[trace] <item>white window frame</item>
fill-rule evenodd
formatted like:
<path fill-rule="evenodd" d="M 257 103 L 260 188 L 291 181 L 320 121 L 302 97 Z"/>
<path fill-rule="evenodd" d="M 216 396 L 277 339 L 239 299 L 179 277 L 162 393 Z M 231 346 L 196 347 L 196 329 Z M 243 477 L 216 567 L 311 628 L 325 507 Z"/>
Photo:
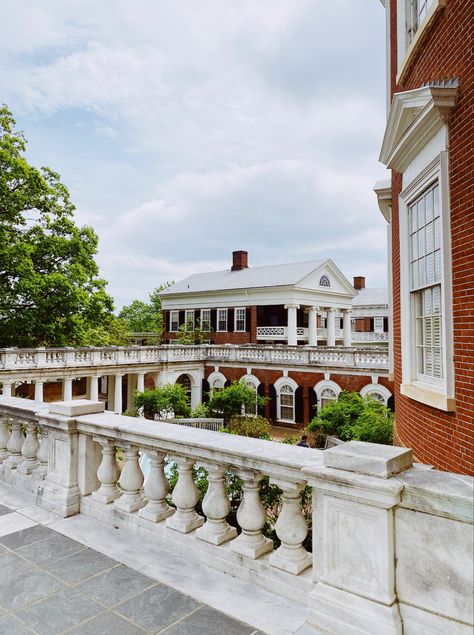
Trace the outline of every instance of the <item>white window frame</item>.
<path fill-rule="evenodd" d="M 211 328 L 211 309 L 201 309 L 200 312 L 200 329 L 205 332 L 210 332 Z M 208 317 L 204 317 L 207 313 Z M 206 329 L 206 325 L 207 323 L 207 327 Z"/>
<path fill-rule="evenodd" d="M 392 394 L 384 385 L 371 383 L 364 386 L 360 391 L 360 395 L 363 397 L 369 397 L 375 394 L 375 393 L 379 395 L 383 398 L 385 406 L 387 406 L 389 398 L 392 397 Z"/>
<path fill-rule="evenodd" d="M 228 309 L 226 308 L 218 308 L 217 311 L 216 320 L 217 332 L 228 332 Z M 225 329 L 221 328 L 220 327 L 221 318 L 220 317 L 221 313 L 226 316 L 225 317 Z"/>
<path fill-rule="evenodd" d="M 195 311 L 193 310 L 185 310 L 185 320 L 186 330 L 189 331 L 194 331 L 195 325 Z M 191 324 L 191 329 L 190 327 Z"/>
<path fill-rule="evenodd" d="M 398 72 L 396 80 L 398 83 L 402 82 L 409 67 L 411 59 L 421 44 L 424 32 L 428 29 L 433 22 L 436 14 L 444 8 L 447 0 L 416 0 L 417 6 L 426 5 L 425 11 L 420 12 L 417 8 L 417 27 L 411 36 L 409 27 L 413 21 L 409 15 L 409 10 L 412 0 L 397 0 L 397 66 Z"/>
<path fill-rule="evenodd" d="M 227 380 L 225 376 L 220 371 L 215 371 L 209 375 L 207 380 L 209 384 L 211 394 L 215 390 L 222 390 L 225 386 Z"/>
<path fill-rule="evenodd" d="M 384 317 L 380 316 L 376 316 L 375 318 L 374 316 L 374 332 L 377 333 L 383 333 L 384 331 Z"/>
<path fill-rule="evenodd" d="M 234 312 L 234 332 L 246 332 L 246 312 L 247 308 L 245 307 L 235 307 Z M 243 328 L 238 328 L 238 323 L 239 321 L 243 322 Z M 239 312 L 243 312 L 243 318 L 238 318 L 238 314 Z"/>
<path fill-rule="evenodd" d="M 277 380 L 274 385 L 276 391 L 277 399 L 277 420 L 285 423 L 296 424 L 296 391 L 299 385 L 292 378 L 286 377 L 282 377 Z M 283 418 L 281 415 L 281 410 L 282 406 L 281 401 L 281 389 L 285 386 L 289 386 L 293 391 L 293 402 L 292 406 L 293 414 L 293 419 Z M 283 407 L 289 408 L 290 406 L 286 405 Z"/>
<path fill-rule="evenodd" d="M 179 328 L 179 310 L 171 310 L 170 313 L 170 332 L 178 332 Z M 176 324 L 176 328 L 173 328 L 173 322 L 177 323 Z M 176 316 L 176 319 L 174 319 L 174 316 Z"/>
<path fill-rule="evenodd" d="M 322 380 L 314 386 L 314 390 L 316 394 L 317 400 L 317 408 L 318 412 L 322 410 L 321 402 L 322 394 L 325 389 L 329 389 L 333 391 L 336 396 L 336 400 L 338 399 L 339 395 L 342 390 L 340 386 L 335 382 L 331 380 Z"/>
<path fill-rule="evenodd" d="M 261 383 L 255 375 L 247 374 L 240 378 L 239 382 L 255 390 L 256 397 L 258 397 L 258 388 Z M 256 402 L 254 412 L 246 412 L 245 406 L 242 406 L 242 415 L 253 416 L 258 416 L 258 406 Z"/>
<path fill-rule="evenodd" d="M 400 293 L 402 368 L 402 383 L 400 389 L 403 394 L 413 399 L 442 410 L 449 411 L 454 410 L 454 375 L 452 325 L 452 312 L 450 216 L 448 168 L 448 152 L 443 150 L 426 168 L 410 180 L 399 196 L 400 258 Z M 409 209 L 410 204 L 435 182 L 438 182 L 441 226 L 441 306 L 442 324 L 441 335 L 443 378 L 435 381 L 431 378 L 417 374 L 416 366 L 415 311 L 411 281 Z"/>

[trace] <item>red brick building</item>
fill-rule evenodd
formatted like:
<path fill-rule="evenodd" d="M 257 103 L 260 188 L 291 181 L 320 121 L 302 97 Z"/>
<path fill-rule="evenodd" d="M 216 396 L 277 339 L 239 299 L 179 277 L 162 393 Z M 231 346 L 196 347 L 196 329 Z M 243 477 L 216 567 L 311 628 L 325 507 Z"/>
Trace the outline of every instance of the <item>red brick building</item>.
<path fill-rule="evenodd" d="M 474 430 L 474 176 L 473 158 L 474 138 L 474 3 L 466 0 L 386 0 L 389 110 L 380 159 L 392 172 L 391 183 L 375 185 L 381 209 L 390 224 L 393 309 L 393 358 L 396 410 L 396 441 L 413 449 L 416 459 L 440 469 L 473 474 Z"/>
<path fill-rule="evenodd" d="M 259 394 L 270 399 L 261 414 L 282 425 L 307 424 L 315 414 L 315 409 L 336 398 L 341 390 L 349 390 L 372 396 L 391 406 L 393 401 L 387 366 L 379 361 L 386 356 L 388 337 L 388 309 L 386 289 L 366 289 L 364 277 L 355 277 L 353 286 L 331 260 L 312 261 L 249 268 L 247 252 L 239 251 L 233 253 L 232 267 L 227 270 L 193 275 L 167 289 L 161 296 L 165 328 L 164 339 L 173 344 L 183 324 L 191 332 L 197 323 L 208 333 L 209 342 L 218 346 L 220 350 L 211 349 L 211 360 L 206 361 L 201 393 L 203 400 L 211 390 L 222 388 L 234 380 L 245 382 Z M 183 374 L 177 381 L 186 382 L 192 393 L 193 378 Z M 360 352 L 359 358 L 352 355 L 356 345 Z M 240 350 L 232 350 L 231 345 L 239 346 Z"/>

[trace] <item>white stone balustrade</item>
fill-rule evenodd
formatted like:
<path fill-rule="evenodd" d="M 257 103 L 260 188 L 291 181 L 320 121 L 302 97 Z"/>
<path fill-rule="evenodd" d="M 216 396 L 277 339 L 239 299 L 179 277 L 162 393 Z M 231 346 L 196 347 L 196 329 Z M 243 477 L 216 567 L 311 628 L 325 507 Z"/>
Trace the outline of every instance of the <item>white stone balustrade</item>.
<path fill-rule="evenodd" d="M 37 457 L 37 452 L 39 447 L 39 443 L 37 437 L 37 427 L 36 422 L 30 421 L 26 423 L 26 434 L 21 449 L 21 453 L 23 457 L 22 463 L 18 467 L 18 472 L 28 475 L 31 474 L 39 467 L 40 463 Z"/>
<path fill-rule="evenodd" d="M 199 493 L 194 482 L 193 474 L 194 460 L 185 456 L 170 457 L 175 460 L 178 465 L 179 476 L 172 495 L 172 500 L 176 507 L 176 513 L 169 517 L 166 522 L 168 527 L 185 534 L 203 525 L 205 519 L 195 511 L 195 507 L 199 499 Z"/>
<path fill-rule="evenodd" d="M 7 447 L 10 435 L 9 428 L 9 424 L 8 417 L 1 415 L 0 418 L 0 465 L 8 458 L 9 454 Z"/>
<path fill-rule="evenodd" d="M 24 438 L 22 430 L 22 421 L 11 418 L 11 433 L 7 445 L 9 456 L 6 461 L 9 467 L 13 469 L 17 468 L 23 462 L 23 458 L 21 451 L 23 444 Z"/>
<path fill-rule="evenodd" d="M 145 535 L 185 559 L 187 568 L 202 563 L 298 602 L 308 614 L 307 627 L 333 635 L 384 635 L 452 633 L 472 635 L 473 480 L 467 477 L 412 467 L 411 450 L 353 442 L 322 451 L 180 426 L 165 425 L 104 412 L 102 404 L 90 402 L 50 404 L 51 411 L 28 400 L 0 397 L 0 450 L 7 444 L 8 459 L 0 465 L 0 481 L 17 475 L 16 487 L 29 487 L 36 482 L 37 504 L 66 516 L 79 513 L 89 515 L 139 536 Z M 46 480 L 36 479 L 39 468 L 26 475 L 8 465 L 10 457 L 18 455 L 24 442 L 21 432 L 22 424 L 32 436 L 35 423 L 41 427 L 42 443 L 35 456 L 39 461 L 46 429 L 50 460 L 44 461 Z M 282 490 L 281 509 L 273 529 L 282 543 L 276 550 L 261 531 L 267 515 L 258 490 L 263 475 Z M 223 483 L 226 470 L 243 478 L 243 498 L 236 517 L 241 533 L 228 525 L 229 500 Z M 300 507 L 300 491 L 307 485 L 313 490 L 312 559 L 302 546 L 308 532 Z M 193 476 L 194 463 L 207 469 L 209 486 L 202 503 L 203 517 L 196 514 L 197 492 Z M 178 463 L 179 475 L 172 497 L 176 512 L 167 503 L 169 488 L 164 463 L 166 455 Z M 138 462 L 138 447 L 151 458 L 145 486 Z M 116 448 L 125 448 L 125 460 L 121 475 L 116 460 Z M 35 454 L 30 448 L 20 459 L 26 462 Z M 11 420 L 14 435 L 9 435 L 7 417 Z M 96 449 L 103 449 L 99 469 Z M 136 510 L 138 500 L 147 504 Z M 127 504 L 119 506 L 120 495 Z M 93 478 L 83 478 L 91 471 Z"/>

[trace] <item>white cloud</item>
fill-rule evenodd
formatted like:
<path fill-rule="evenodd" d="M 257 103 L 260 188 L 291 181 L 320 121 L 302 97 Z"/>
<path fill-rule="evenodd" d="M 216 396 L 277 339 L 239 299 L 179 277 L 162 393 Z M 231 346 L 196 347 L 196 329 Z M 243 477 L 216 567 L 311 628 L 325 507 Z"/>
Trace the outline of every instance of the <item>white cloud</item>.
<path fill-rule="evenodd" d="M 4 15 L 6 37 L 0 43 L 0 87 L 5 100 L 20 113 L 26 134 L 33 124 L 42 134 L 34 152 L 42 164 L 51 156 L 62 164 L 54 166 L 71 186 L 79 211 L 78 220 L 96 225 L 100 236 L 100 262 L 119 303 L 142 296 L 166 279 L 177 279 L 203 267 L 209 270 L 228 264 L 232 249 L 248 247 L 254 264 L 329 256 L 349 274 L 371 272 L 375 283 L 384 284 L 385 229 L 370 188 L 383 173 L 376 160 L 385 120 L 383 9 L 369 0 L 266 0 L 225 3 L 219 0 L 161 2 L 118 0 L 25 0 L 21 3 L 10 3 Z"/>

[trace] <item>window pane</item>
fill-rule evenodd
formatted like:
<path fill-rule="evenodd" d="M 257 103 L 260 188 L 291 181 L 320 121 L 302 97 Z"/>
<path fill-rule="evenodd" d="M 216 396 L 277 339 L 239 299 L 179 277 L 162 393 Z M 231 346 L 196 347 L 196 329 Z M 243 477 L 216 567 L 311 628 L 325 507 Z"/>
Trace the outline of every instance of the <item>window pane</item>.
<path fill-rule="evenodd" d="M 422 199 L 418 201 L 418 227 L 420 228 L 424 226 L 425 222 L 425 200 L 423 197 Z"/>
<path fill-rule="evenodd" d="M 431 189 L 426 195 L 425 200 L 426 222 L 428 222 L 432 220 L 433 216 L 433 192 Z"/>
<path fill-rule="evenodd" d="M 425 255 L 426 251 L 424 250 L 426 249 L 425 244 L 425 230 L 426 229 L 422 228 L 418 231 L 418 245 L 419 255 L 420 257 Z"/>
<path fill-rule="evenodd" d="M 431 284 L 435 282 L 434 260 L 434 255 L 435 254 L 431 253 L 426 257 L 426 264 L 427 284 Z"/>
<path fill-rule="evenodd" d="M 418 257 L 418 241 L 417 234 L 415 233 L 411 235 L 411 257 L 412 261 L 417 259 Z"/>
<path fill-rule="evenodd" d="M 434 216 L 438 216 L 439 214 L 439 187 L 437 184 L 433 189 L 433 204 Z"/>

